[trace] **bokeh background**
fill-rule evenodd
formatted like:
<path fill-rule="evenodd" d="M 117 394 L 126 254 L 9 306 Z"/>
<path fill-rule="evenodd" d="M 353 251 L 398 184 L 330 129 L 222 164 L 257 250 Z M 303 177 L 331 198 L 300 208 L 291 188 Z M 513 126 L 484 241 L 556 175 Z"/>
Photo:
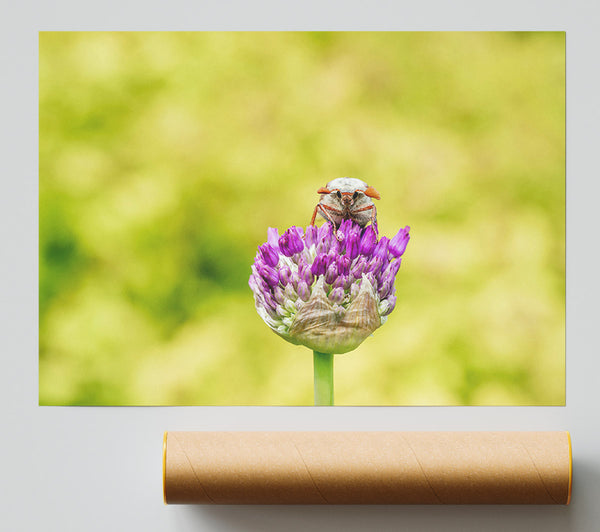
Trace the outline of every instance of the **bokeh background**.
<path fill-rule="evenodd" d="M 379 231 L 390 236 L 407 224 L 412 236 L 396 281 L 398 304 L 385 325 L 353 352 L 335 357 L 336 405 L 559 405 L 565 401 L 565 33 L 461 33 L 178 33 L 44 32 L 40 34 L 40 173 L 39 404 L 92 405 L 299 405 L 312 403 L 312 351 L 287 343 L 270 331 L 257 314 L 247 281 L 257 246 L 266 240 L 267 228 L 306 225 L 319 198 L 315 191 L 335 176 L 361 177 L 378 190 Z"/>

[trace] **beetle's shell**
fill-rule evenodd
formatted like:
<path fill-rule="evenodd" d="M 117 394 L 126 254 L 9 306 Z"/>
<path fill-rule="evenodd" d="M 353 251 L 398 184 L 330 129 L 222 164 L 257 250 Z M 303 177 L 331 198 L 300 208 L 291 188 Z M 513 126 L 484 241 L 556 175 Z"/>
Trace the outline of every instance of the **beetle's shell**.
<path fill-rule="evenodd" d="M 334 192 L 329 194 L 323 194 L 319 204 L 328 206 L 340 212 L 340 215 L 328 209 L 328 213 L 337 226 L 345 219 L 351 219 L 362 226 L 367 225 L 372 219 L 373 214 L 371 209 L 361 210 L 374 205 L 372 199 L 363 193 L 356 200 L 352 200 L 352 207 L 344 206 Z M 335 191 L 339 190 L 342 193 L 353 193 L 356 191 L 365 192 L 369 185 L 360 179 L 347 177 L 341 177 L 333 180 L 327 183 L 326 188 L 331 191 Z M 319 208 L 318 212 L 321 217 L 328 219 Z"/>
<path fill-rule="evenodd" d="M 329 190 L 338 189 L 342 192 L 353 192 L 357 190 L 365 191 L 368 187 L 368 184 L 361 180 L 356 178 L 344 177 L 340 177 L 328 182 L 326 186 Z"/>

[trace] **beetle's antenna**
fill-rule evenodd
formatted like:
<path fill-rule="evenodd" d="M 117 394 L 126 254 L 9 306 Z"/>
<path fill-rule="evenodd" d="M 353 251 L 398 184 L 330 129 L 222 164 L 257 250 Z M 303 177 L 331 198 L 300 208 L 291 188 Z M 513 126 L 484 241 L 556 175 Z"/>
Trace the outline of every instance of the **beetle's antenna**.
<path fill-rule="evenodd" d="M 372 186 L 368 186 L 364 193 L 367 196 L 378 200 L 381 199 L 380 195 Z"/>

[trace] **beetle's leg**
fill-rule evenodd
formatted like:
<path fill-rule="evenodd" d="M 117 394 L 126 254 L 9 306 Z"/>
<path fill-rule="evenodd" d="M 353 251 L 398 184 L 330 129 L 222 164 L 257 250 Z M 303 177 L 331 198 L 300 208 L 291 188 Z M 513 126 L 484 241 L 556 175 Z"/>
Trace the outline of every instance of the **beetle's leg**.
<path fill-rule="evenodd" d="M 335 214 L 342 215 L 342 212 L 332 207 L 325 205 L 319 204 L 315 208 L 311 220 L 310 225 L 315 225 L 316 216 L 318 212 L 319 208 L 321 208 L 321 213 L 327 220 L 336 225 L 330 214 L 326 210 L 332 211 Z"/>
<path fill-rule="evenodd" d="M 356 209 L 350 211 L 350 218 L 357 223 L 361 223 L 355 218 L 357 218 L 357 214 L 371 209 L 371 222 L 373 218 L 373 213 L 376 207 L 372 204 L 362 208 Z M 362 224 L 359 225 L 366 225 L 366 223 Z"/>
<path fill-rule="evenodd" d="M 334 235 L 338 241 L 344 240 L 342 236 L 338 235 L 337 225 L 331 216 L 328 211 L 329 211 L 342 216 L 342 212 L 334 208 L 327 205 L 318 204 L 317 207 L 321 207 L 321 213 L 332 223 L 334 230 Z"/>
<path fill-rule="evenodd" d="M 318 203 L 315 207 L 310 223 L 310 225 L 315 225 L 315 222 L 318 209 L 319 208 L 319 204 Z"/>
<path fill-rule="evenodd" d="M 328 205 L 320 204 L 319 205 L 320 207 L 324 209 L 326 209 L 334 213 L 335 214 L 342 215 L 342 211 L 340 211 L 337 209 Z"/>
<path fill-rule="evenodd" d="M 351 212 L 352 214 L 365 211 L 371 209 L 375 210 L 375 206 L 374 205 L 370 205 L 359 209 L 352 210 Z"/>
<path fill-rule="evenodd" d="M 378 234 L 377 219 L 377 213 L 376 208 L 374 204 L 373 204 L 362 208 L 354 210 L 351 211 L 351 216 L 355 215 L 357 213 L 366 211 L 370 209 L 371 209 L 371 212 L 370 221 L 374 227 L 376 234 Z"/>
<path fill-rule="evenodd" d="M 320 204 L 317 206 L 321 208 L 321 214 L 328 220 L 333 224 L 334 228 L 338 227 L 337 226 L 331 215 L 328 211 L 330 211 L 334 213 L 335 214 L 341 215 L 342 213 L 336 209 L 326 205 L 322 205 Z"/>
<path fill-rule="evenodd" d="M 338 211 L 338 210 L 326 205 L 317 204 L 313 212 L 312 219 L 311 217 L 310 225 L 315 225 L 316 216 L 318 212 L 319 207 L 321 207 L 321 209 L 326 209 L 330 210 L 336 214 L 342 215 L 341 211 Z M 322 214 L 330 221 L 335 224 L 333 220 L 331 218 L 327 211 L 323 210 Z"/>
<path fill-rule="evenodd" d="M 373 210 L 371 214 L 371 223 L 374 228 L 376 236 L 377 234 L 378 236 L 377 216 L 377 211 L 375 205 L 373 205 Z"/>

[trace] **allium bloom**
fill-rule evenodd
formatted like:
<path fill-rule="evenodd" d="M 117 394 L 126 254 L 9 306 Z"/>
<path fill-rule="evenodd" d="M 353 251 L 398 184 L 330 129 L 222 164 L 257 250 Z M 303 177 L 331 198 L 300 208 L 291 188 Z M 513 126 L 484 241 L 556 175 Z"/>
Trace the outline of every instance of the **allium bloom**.
<path fill-rule="evenodd" d="M 394 281 L 410 236 L 408 226 L 402 229 L 391 239 L 384 237 L 378 240 L 373 226 L 362 227 L 349 220 L 344 220 L 335 234 L 332 224 L 328 223 L 319 228 L 311 225 L 304 231 L 293 225 L 280 236 L 277 229 L 269 228 L 267 242 L 259 247 L 252 269 L 249 284 L 254 294 L 256 309 L 267 325 L 276 333 L 293 344 L 301 344 L 321 353 L 345 353 L 354 349 L 368 336 L 384 323 L 396 304 Z"/>

